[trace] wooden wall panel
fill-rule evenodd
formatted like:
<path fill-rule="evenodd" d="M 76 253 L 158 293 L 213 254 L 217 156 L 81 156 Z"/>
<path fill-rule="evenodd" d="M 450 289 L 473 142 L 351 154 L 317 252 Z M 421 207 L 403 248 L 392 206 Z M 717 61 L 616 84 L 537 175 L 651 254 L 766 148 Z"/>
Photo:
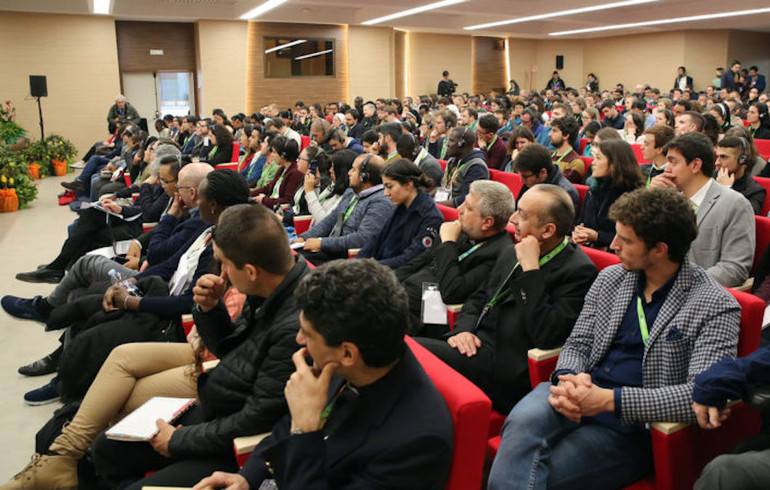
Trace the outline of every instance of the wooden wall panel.
<path fill-rule="evenodd" d="M 119 64 L 121 72 L 176 71 L 196 71 L 194 23 L 115 21 L 116 27 Z M 165 53 L 161 56 L 150 56 L 150 49 L 162 49 Z"/>
<path fill-rule="evenodd" d="M 348 43 L 347 26 L 250 22 L 248 26 L 248 40 L 246 113 L 256 112 L 263 104 L 277 103 L 281 109 L 292 107 L 296 101 L 301 100 L 308 104 L 316 102 L 322 103 L 347 100 L 349 91 L 348 68 Z M 335 40 L 335 76 L 318 77 L 274 78 L 264 78 L 264 37 L 287 36 L 305 36 L 309 38 L 327 38 Z"/>
<path fill-rule="evenodd" d="M 349 100 L 353 100 L 355 96 L 360 96 L 367 100 L 373 100 L 379 97 L 394 97 L 397 85 L 394 67 L 394 29 L 387 27 L 361 26 L 348 26 L 349 84 Z"/>
<path fill-rule="evenodd" d="M 408 46 L 407 45 L 407 38 L 409 34 L 403 31 L 394 31 L 394 65 L 395 87 L 395 93 L 397 98 L 401 99 L 408 95 L 407 90 L 407 75 L 405 67 Z"/>
<path fill-rule="evenodd" d="M 408 45 L 409 53 L 409 91 L 414 95 L 420 95 L 436 93 L 438 84 L 442 77 L 442 73 L 445 69 L 450 72 L 450 78 L 458 85 L 457 92 L 472 92 L 472 41 L 471 36 L 410 32 Z"/>
<path fill-rule="evenodd" d="M 504 39 L 500 38 L 486 37 L 477 37 L 473 36 L 473 92 L 477 94 L 482 93 L 487 94 L 492 91 L 505 92 L 506 82 L 506 65 L 504 43 Z"/>

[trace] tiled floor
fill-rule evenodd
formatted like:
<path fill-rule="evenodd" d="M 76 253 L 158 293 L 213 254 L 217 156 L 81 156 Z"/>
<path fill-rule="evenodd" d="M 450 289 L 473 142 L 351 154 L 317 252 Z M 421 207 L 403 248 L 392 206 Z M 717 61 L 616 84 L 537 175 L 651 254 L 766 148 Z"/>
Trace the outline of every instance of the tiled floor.
<path fill-rule="evenodd" d="M 34 322 L 16 320 L 0 310 L 0 432 L 5 440 L 3 453 L 0 457 L 0 483 L 4 483 L 27 464 L 34 450 L 34 436 L 60 404 L 56 403 L 37 407 L 26 406 L 22 397 L 25 392 L 44 385 L 53 375 L 36 378 L 27 378 L 17 373 L 17 368 L 51 352 L 58 344 L 59 332 L 45 333 L 42 325 Z M 58 206 L 56 195 L 63 191 L 60 182 L 72 179 L 72 173 L 65 177 L 49 178 L 39 181 L 39 197 L 26 209 L 13 213 L 0 213 L 0 295 L 10 294 L 29 297 L 39 294 L 45 295 L 53 289 L 53 285 L 43 284 L 30 284 L 18 281 L 14 277 L 16 273 L 35 269 L 37 265 L 48 262 L 55 257 L 66 236 L 66 226 L 76 218 L 67 206 Z"/>

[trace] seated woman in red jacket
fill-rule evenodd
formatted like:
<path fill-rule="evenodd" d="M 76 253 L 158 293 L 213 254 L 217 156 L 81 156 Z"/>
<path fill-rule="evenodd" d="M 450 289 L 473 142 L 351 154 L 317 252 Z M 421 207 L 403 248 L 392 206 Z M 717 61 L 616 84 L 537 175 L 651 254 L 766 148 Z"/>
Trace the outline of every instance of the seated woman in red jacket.
<path fill-rule="evenodd" d="M 363 247 L 357 257 L 362 258 L 374 258 L 380 263 L 394 269 L 408 262 L 431 246 L 433 240 L 437 238 L 439 229 L 443 221 L 443 216 L 436 206 L 432 197 L 424 191 L 431 189 L 434 185 L 433 181 L 424 174 L 417 165 L 409 160 L 401 158 L 386 167 L 382 177 L 384 193 L 397 207 L 382 229 L 379 235 Z"/>
<path fill-rule="evenodd" d="M 290 203 L 297 189 L 301 185 L 304 175 L 298 170 L 296 161 L 299 155 L 299 147 L 295 141 L 284 136 L 276 136 L 271 143 L 270 151 L 272 155 L 267 158 L 274 158 L 281 168 L 269 184 L 252 190 L 251 193 L 253 201 L 263 204 L 270 209 L 275 210 L 284 204 Z"/>

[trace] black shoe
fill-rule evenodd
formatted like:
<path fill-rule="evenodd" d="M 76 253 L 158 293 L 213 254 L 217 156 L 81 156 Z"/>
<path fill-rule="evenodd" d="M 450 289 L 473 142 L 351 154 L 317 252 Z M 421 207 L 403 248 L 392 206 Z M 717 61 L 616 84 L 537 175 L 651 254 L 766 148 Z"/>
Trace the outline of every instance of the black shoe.
<path fill-rule="evenodd" d="M 49 314 L 52 308 L 49 306 L 43 307 L 44 302 L 42 296 L 37 296 L 29 299 L 7 295 L 0 300 L 0 304 L 5 312 L 16 318 L 36 321 L 42 323 L 46 323 Z"/>
<path fill-rule="evenodd" d="M 33 283 L 43 283 L 58 284 L 65 275 L 65 271 L 44 268 L 43 269 L 39 269 L 30 272 L 20 273 L 15 276 L 17 280 Z"/>
<path fill-rule="evenodd" d="M 69 190 L 71 190 L 77 193 L 82 193 L 85 189 L 84 185 L 81 181 L 77 180 L 73 180 L 75 181 L 67 182 L 62 182 L 61 185 L 65 188 Z"/>
<path fill-rule="evenodd" d="M 51 354 L 44 357 L 30 364 L 23 366 L 18 369 L 19 374 L 26 376 L 40 376 L 50 374 L 58 371 L 58 363 Z"/>

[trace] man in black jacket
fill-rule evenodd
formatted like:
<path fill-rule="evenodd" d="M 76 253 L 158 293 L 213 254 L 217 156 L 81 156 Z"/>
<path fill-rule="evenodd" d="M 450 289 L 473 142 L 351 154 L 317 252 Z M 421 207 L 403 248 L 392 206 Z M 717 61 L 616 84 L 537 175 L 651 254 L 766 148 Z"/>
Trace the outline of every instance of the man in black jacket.
<path fill-rule="evenodd" d="M 441 241 L 405 265 L 396 270 L 396 275 L 406 289 L 409 300 L 411 317 L 410 334 L 438 338 L 448 332 L 447 322 L 423 321 L 423 311 L 431 306 L 427 298 L 423 308 L 423 284 L 436 284 L 442 302 L 447 305 L 464 303 L 487 278 L 499 255 L 513 246 L 506 228 L 508 221 L 514 210 L 514 201 L 510 190 L 502 183 L 486 180 L 478 180 L 471 184 L 470 193 L 458 210 L 459 220 L 442 224 L 439 232 Z"/>
<path fill-rule="evenodd" d="M 512 219 L 518 244 L 500 256 L 486 284 L 482 285 L 464 305 L 455 325 L 455 329 L 440 340 L 420 338 L 419 342 L 482 389 L 492 400 L 493 408 L 502 413 L 509 411 L 518 400 L 530 391 L 526 351 L 532 348 L 548 349 L 561 346 L 569 335 L 582 308 L 584 298 L 597 274 L 596 267 L 578 246 L 569 243 L 567 238 L 574 219 L 574 207 L 565 190 L 550 184 L 539 184 L 528 191 L 522 198 Z"/>
<path fill-rule="evenodd" d="M 231 489 L 264 488 L 296 489 L 401 488 L 442 489 L 449 473 L 452 456 L 452 422 L 444 400 L 404 342 L 403 338 L 408 320 L 407 296 L 391 272 L 374 261 L 363 259 L 352 261 L 334 261 L 310 273 L 294 292 L 301 309 L 298 342 L 305 347 L 294 353 L 293 360 L 296 367 L 284 390 L 291 414 L 277 423 L 270 435 L 259 444 L 238 474 L 216 473 L 200 482 L 195 489 L 227 487 Z M 305 358 L 312 355 L 311 365 Z"/>
<path fill-rule="evenodd" d="M 516 199 L 520 201 L 525 193 L 533 186 L 544 183 L 557 185 L 565 190 L 569 195 L 574 205 L 576 214 L 579 207 L 579 194 L 574 186 L 563 174 L 559 166 L 554 163 L 548 149 L 542 145 L 535 143 L 524 146 L 519 153 L 513 163 L 515 171 L 520 175 L 523 184 L 519 194 Z"/>
<path fill-rule="evenodd" d="M 442 79 L 439 83 L 437 89 L 437 95 L 445 97 L 451 97 L 456 90 L 457 84 L 450 79 L 448 70 L 442 73 Z"/>

